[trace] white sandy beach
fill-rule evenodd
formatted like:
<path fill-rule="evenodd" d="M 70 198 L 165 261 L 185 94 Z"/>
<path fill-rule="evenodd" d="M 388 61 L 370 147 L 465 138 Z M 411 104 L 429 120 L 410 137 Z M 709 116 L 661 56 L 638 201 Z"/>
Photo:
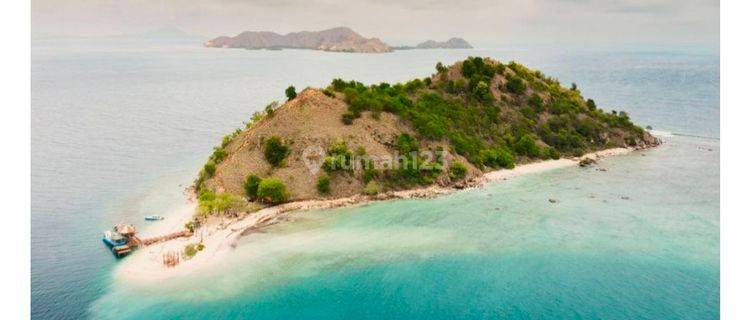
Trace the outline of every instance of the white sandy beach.
<path fill-rule="evenodd" d="M 415 198 L 431 197 L 456 191 L 455 189 L 435 186 L 425 188 L 386 193 L 373 197 L 358 195 L 350 197 L 330 200 L 314 200 L 298 201 L 263 209 L 238 220 L 213 221 L 202 227 L 190 238 L 181 238 L 149 246 L 136 251 L 124 260 L 116 270 L 115 278 L 135 284 L 147 284 L 172 278 L 183 277 L 209 266 L 220 263 L 223 257 L 231 253 L 243 231 L 249 228 L 262 227 L 287 212 L 339 207 L 359 204 L 375 200 Z M 519 165 L 511 170 L 500 170 L 489 172 L 474 181 L 472 185 L 479 186 L 488 182 L 504 180 L 528 174 L 577 165 L 579 160 L 583 158 L 598 159 L 627 153 L 635 150 L 628 148 L 614 148 L 584 155 L 580 158 L 551 160 Z M 140 232 L 142 238 L 183 230 L 185 222 L 190 221 L 197 205 L 191 201 L 185 205 L 165 214 L 165 219 Z M 183 260 L 175 267 L 169 269 L 162 264 L 162 254 L 169 252 L 182 252 L 187 244 L 203 242 L 205 248 L 189 260 Z"/>

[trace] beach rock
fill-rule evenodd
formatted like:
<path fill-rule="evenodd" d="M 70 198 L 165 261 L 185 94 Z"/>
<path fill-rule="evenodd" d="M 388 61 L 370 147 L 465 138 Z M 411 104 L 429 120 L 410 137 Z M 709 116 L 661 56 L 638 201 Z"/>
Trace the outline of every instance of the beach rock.
<path fill-rule="evenodd" d="M 583 158 L 578 162 L 579 167 L 587 167 L 591 165 L 596 164 L 596 160 L 595 160 L 591 158 Z"/>

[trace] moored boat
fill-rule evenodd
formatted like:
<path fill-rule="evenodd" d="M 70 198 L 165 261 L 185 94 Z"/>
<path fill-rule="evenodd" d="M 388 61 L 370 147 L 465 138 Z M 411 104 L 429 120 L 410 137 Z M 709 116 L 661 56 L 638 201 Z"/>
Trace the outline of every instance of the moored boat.
<path fill-rule="evenodd" d="M 108 246 L 113 247 L 123 246 L 123 245 L 127 244 L 128 240 L 127 238 L 118 233 L 111 231 L 107 230 L 106 232 L 105 230 L 102 239 Z"/>
<path fill-rule="evenodd" d="M 146 221 L 154 221 L 163 220 L 164 218 L 164 217 L 157 215 L 149 215 L 144 217 Z"/>

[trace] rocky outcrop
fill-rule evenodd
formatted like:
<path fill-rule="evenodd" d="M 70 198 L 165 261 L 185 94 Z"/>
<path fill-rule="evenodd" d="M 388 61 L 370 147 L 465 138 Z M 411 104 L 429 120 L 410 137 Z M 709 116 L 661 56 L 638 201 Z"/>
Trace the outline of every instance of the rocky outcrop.
<path fill-rule="evenodd" d="M 339 27 L 321 31 L 313 32 L 306 31 L 290 33 L 283 35 L 273 32 L 263 31 L 259 32 L 245 31 L 234 37 L 221 36 L 203 43 L 205 47 L 258 49 L 275 49 L 284 48 L 307 49 L 341 52 L 382 53 L 392 51 L 391 47 L 376 38 L 366 38 L 346 27 Z"/>

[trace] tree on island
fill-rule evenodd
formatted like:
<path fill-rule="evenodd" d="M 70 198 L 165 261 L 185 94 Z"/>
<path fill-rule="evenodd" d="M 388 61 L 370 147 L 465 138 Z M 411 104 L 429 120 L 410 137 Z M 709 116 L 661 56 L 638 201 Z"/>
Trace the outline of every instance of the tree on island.
<path fill-rule="evenodd" d="M 271 165 L 275 167 L 279 167 L 284 159 L 289 155 L 290 151 L 290 147 L 282 142 L 278 136 L 274 136 L 265 141 L 264 146 L 264 155 L 266 159 Z"/>
<path fill-rule="evenodd" d="M 285 90 L 285 94 L 289 101 L 290 100 L 295 99 L 297 95 L 296 91 L 296 89 L 294 86 L 290 86 Z"/>

